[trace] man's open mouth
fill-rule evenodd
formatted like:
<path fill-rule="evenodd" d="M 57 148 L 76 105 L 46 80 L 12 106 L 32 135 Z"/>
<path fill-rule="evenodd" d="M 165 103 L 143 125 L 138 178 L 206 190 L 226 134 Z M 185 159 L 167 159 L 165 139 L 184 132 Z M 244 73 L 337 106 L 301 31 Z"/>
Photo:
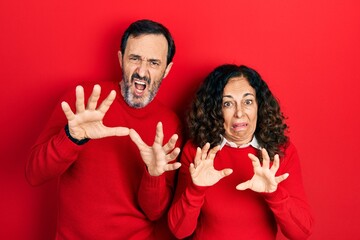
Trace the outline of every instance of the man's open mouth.
<path fill-rule="evenodd" d="M 141 91 L 145 90 L 146 86 L 146 83 L 141 81 L 134 81 L 135 85 L 135 88 L 140 91 Z"/>

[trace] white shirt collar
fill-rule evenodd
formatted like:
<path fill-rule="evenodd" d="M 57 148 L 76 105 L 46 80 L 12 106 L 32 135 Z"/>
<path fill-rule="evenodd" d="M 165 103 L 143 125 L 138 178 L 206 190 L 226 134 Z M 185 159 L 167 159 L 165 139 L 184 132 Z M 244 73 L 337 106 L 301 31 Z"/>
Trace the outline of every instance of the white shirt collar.
<path fill-rule="evenodd" d="M 253 147 L 257 149 L 261 149 L 261 147 L 258 142 L 255 136 L 252 139 L 249 143 L 241 145 L 242 146 L 237 146 L 234 142 L 228 141 L 225 137 L 221 135 L 222 140 L 220 146 L 220 150 L 226 145 L 231 146 L 229 147 L 239 148 L 243 148 L 247 147 L 251 145 Z"/>

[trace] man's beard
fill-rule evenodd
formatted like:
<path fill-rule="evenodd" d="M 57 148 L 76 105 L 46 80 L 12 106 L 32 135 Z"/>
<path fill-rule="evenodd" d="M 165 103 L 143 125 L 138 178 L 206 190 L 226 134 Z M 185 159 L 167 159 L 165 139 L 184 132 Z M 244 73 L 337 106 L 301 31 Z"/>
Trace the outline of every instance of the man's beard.
<path fill-rule="evenodd" d="M 125 101 L 130 107 L 137 108 L 142 108 L 148 105 L 155 97 L 160 87 L 162 81 L 159 81 L 157 85 L 154 85 L 151 89 L 150 86 L 150 79 L 145 77 L 141 78 L 137 73 L 134 73 L 131 78 L 130 82 L 127 77 L 123 74 L 123 80 L 120 82 L 121 92 L 123 96 Z M 138 97 L 131 92 L 130 89 L 134 81 L 134 78 L 136 78 L 144 80 L 147 82 L 147 87 L 149 87 L 147 96 Z"/>

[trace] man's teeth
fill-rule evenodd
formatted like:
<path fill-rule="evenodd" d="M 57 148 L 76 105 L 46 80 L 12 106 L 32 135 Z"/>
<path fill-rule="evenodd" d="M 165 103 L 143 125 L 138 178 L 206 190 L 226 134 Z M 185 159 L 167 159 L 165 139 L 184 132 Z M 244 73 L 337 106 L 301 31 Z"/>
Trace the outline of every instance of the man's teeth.
<path fill-rule="evenodd" d="M 134 82 L 137 84 L 146 85 L 146 83 L 137 81 Z"/>
<path fill-rule="evenodd" d="M 140 90 L 144 90 L 146 87 L 146 83 L 138 81 L 135 81 L 135 85 L 136 89 Z"/>

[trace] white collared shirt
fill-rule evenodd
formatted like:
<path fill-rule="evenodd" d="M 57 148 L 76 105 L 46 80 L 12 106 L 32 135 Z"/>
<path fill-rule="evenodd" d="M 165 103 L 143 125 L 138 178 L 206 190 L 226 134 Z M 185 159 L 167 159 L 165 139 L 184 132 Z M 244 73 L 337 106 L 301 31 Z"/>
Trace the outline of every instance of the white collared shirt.
<path fill-rule="evenodd" d="M 240 148 L 244 148 L 250 146 L 250 145 L 257 149 L 261 150 L 261 147 L 258 142 L 255 136 L 252 139 L 249 143 L 241 145 L 242 146 L 237 146 L 234 142 L 228 141 L 225 137 L 221 135 L 222 140 L 220 146 L 220 150 L 226 145 L 231 146 L 229 147 Z"/>

